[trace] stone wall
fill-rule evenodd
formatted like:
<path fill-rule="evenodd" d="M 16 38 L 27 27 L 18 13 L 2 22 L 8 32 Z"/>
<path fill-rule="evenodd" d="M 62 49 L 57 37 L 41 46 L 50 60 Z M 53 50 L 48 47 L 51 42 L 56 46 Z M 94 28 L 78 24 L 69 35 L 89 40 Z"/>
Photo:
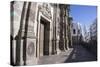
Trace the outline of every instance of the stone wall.
<path fill-rule="evenodd" d="M 70 24 L 71 22 L 67 19 L 69 19 L 69 12 L 68 7 L 70 6 L 63 4 L 56 4 L 44 3 L 28 2 L 18 1 L 14 1 L 13 5 L 17 7 L 12 7 L 14 6 L 10 7 L 15 9 L 13 11 L 15 14 L 13 14 L 11 18 L 12 21 L 11 22 L 12 26 L 11 31 L 11 46 L 13 51 L 11 51 L 12 60 L 10 60 L 14 63 L 11 65 L 32 65 L 37 64 L 37 62 L 41 56 L 49 55 L 47 56 L 59 54 L 60 52 L 65 51 L 69 48 L 69 41 L 71 41 L 71 35 L 69 35 L 71 32 L 70 27 L 71 29 Z M 44 27 L 44 31 L 42 33 L 41 28 L 41 23 Z M 41 44 L 42 42 L 40 41 L 43 37 L 43 44 Z M 16 15 L 14 15 L 17 13 L 18 13 L 18 19 Z M 20 6 L 20 10 L 17 10 L 19 6 Z M 45 35 L 44 36 L 43 35 L 41 39 L 41 34 Z M 43 52 L 47 51 L 46 52 L 46 53 Z M 16 19 L 13 19 L 14 18 Z M 45 42 L 46 41 L 48 42 Z"/>

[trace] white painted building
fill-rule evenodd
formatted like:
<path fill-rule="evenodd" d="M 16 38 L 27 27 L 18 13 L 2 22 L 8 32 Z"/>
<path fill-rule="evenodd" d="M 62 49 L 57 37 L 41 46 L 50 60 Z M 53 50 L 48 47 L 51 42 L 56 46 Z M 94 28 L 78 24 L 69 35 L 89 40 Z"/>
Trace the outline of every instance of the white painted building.
<path fill-rule="evenodd" d="M 85 40 L 88 44 L 90 41 L 90 31 L 88 31 L 85 36 L 86 39 Z"/>
<path fill-rule="evenodd" d="M 72 32 L 71 30 L 72 34 L 72 39 L 73 43 L 72 41 L 73 44 L 78 44 L 82 35 L 82 33 L 81 24 L 79 23 L 72 23 Z"/>
<path fill-rule="evenodd" d="M 91 40 L 97 40 L 97 19 L 93 20 L 95 21 L 90 25 L 90 34 Z"/>
<path fill-rule="evenodd" d="M 90 41 L 97 40 L 97 19 L 95 19 L 93 23 L 90 25 L 89 29 L 86 28 L 86 26 L 84 26 L 84 42 L 85 42 L 89 43 Z"/>
<path fill-rule="evenodd" d="M 83 39 L 84 37 L 84 42 L 89 43 L 90 39 L 90 30 L 88 29 L 87 28 L 84 24 L 84 35 Z"/>

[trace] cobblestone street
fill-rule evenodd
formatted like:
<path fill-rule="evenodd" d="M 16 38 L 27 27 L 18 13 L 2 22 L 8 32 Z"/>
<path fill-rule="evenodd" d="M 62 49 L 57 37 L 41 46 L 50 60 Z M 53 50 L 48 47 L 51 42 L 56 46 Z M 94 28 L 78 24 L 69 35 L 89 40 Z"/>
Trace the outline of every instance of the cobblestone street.
<path fill-rule="evenodd" d="M 74 46 L 73 50 L 72 48 L 70 49 L 66 52 L 61 53 L 58 55 L 44 56 L 39 58 L 38 64 L 49 64 L 62 63 L 72 62 L 76 62 L 89 61 L 95 61 L 96 59 L 96 57 L 84 48 L 80 45 L 76 45 L 78 46 Z"/>

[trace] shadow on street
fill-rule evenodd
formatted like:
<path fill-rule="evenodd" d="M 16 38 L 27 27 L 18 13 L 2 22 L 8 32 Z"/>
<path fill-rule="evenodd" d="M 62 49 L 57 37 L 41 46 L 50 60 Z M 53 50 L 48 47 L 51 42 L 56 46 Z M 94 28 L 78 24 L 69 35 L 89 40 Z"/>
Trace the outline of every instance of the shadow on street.
<path fill-rule="evenodd" d="M 53 64 L 64 63 L 68 63 L 71 62 L 69 63 L 74 62 L 81 62 L 92 61 L 96 61 L 97 59 L 97 57 L 90 52 L 84 48 L 82 48 L 84 47 L 80 45 L 76 45 L 74 46 L 72 47 L 74 48 L 71 48 L 65 52 L 62 52 L 58 55 L 45 56 L 41 56 L 38 61 L 38 64 Z"/>
<path fill-rule="evenodd" d="M 97 59 L 97 57 L 87 50 L 87 49 L 80 45 L 76 45 L 72 47 L 74 48 L 72 53 L 70 54 L 69 58 L 64 61 L 65 63 L 68 62 L 79 62 L 92 61 L 96 61 Z"/>

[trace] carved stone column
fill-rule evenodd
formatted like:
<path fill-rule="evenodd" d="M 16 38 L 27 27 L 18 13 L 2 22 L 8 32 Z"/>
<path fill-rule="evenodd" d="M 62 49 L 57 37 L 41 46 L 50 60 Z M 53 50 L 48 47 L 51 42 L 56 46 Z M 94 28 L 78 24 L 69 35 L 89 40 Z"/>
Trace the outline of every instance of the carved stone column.
<path fill-rule="evenodd" d="M 69 17 L 69 25 L 70 35 L 70 39 L 69 46 L 71 49 L 73 45 L 72 44 L 72 36 L 71 29 L 72 31 L 71 27 L 72 29 L 72 24 L 73 18 L 71 17 Z"/>
<path fill-rule="evenodd" d="M 63 8 L 62 4 L 59 5 L 60 9 L 60 35 L 59 42 L 59 46 L 60 50 L 64 50 L 64 46 L 63 37 Z"/>

